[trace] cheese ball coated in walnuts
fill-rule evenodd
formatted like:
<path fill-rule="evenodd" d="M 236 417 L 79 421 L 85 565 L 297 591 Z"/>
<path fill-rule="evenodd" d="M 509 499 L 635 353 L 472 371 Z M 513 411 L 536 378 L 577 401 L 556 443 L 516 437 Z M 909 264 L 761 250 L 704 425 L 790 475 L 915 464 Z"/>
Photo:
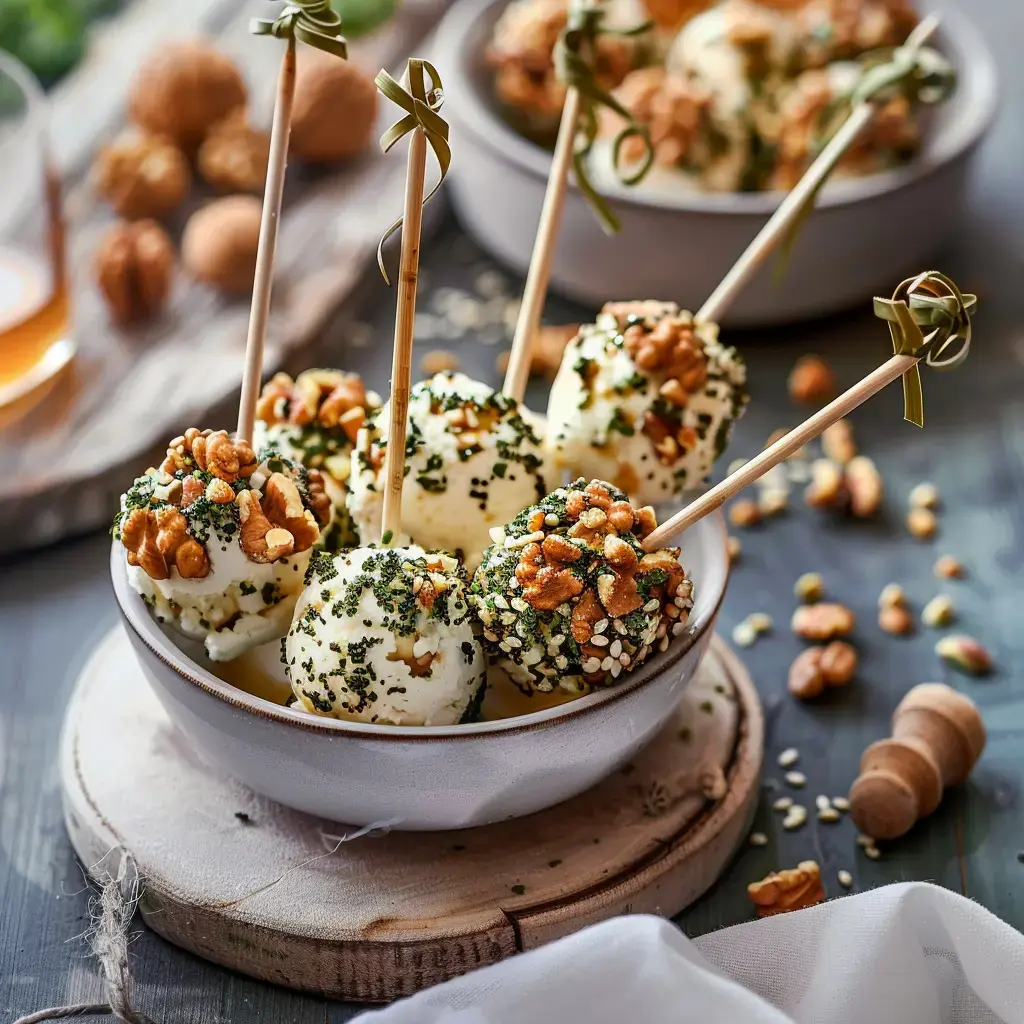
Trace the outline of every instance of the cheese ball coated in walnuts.
<path fill-rule="evenodd" d="M 377 89 L 372 78 L 349 61 L 340 60 L 331 55 L 306 48 L 302 51 L 298 66 L 289 146 L 292 153 L 308 163 L 336 163 L 358 156 L 369 148 L 374 131 L 378 107 Z"/>
<path fill-rule="evenodd" d="M 182 258 L 184 266 L 199 281 L 228 293 L 244 293 L 251 290 L 254 278 L 262 210 L 261 201 L 254 196 L 237 195 L 215 200 L 195 212 L 188 221 L 182 239 Z"/>
<path fill-rule="evenodd" d="M 129 95 L 129 117 L 136 124 L 150 133 L 167 136 L 188 152 L 194 151 L 213 124 L 223 119 L 231 111 L 247 102 L 247 90 L 239 69 L 229 58 L 204 42 L 195 39 L 162 46 L 148 56 L 132 79 Z"/>
<path fill-rule="evenodd" d="M 680 563 L 678 547 L 645 552 L 640 541 L 657 526 L 653 509 L 632 507 L 623 491 L 603 481 L 579 479 L 567 487 L 560 488 L 517 516 L 507 527 L 492 530 L 493 541 L 473 579 L 470 597 L 481 623 L 484 647 L 520 688 L 550 691 L 556 686 L 573 693 L 611 684 L 646 659 L 652 649 L 666 650 L 673 637 L 683 634 L 693 603 L 693 585 Z"/>

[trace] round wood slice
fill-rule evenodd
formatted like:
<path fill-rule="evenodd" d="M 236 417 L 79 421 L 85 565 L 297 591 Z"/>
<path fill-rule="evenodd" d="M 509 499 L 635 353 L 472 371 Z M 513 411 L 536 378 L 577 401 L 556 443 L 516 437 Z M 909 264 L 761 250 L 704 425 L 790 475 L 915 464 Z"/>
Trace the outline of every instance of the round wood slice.
<path fill-rule="evenodd" d="M 121 848 L 133 853 L 143 880 L 142 913 L 147 924 L 166 939 L 209 960 L 271 982 L 345 999 L 386 1002 L 620 913 L 641 912 L 675 915 L 709 888 L 746 835 L 756 806 L 763 751 L 763 717 L 756 692 L 739 659 L 717 638 L 670 725 L 629 764 L 581 797 L 524 819 L 451 833 L 362 832 L 278 806 L 206 766 L 171 725 L 141 675 L 123 632 L 118 628 L 99 645 L 80 676 L 65 722 L 61 758 L 66 823 L 74 848 L 95 877 L 117 871 Z"/>

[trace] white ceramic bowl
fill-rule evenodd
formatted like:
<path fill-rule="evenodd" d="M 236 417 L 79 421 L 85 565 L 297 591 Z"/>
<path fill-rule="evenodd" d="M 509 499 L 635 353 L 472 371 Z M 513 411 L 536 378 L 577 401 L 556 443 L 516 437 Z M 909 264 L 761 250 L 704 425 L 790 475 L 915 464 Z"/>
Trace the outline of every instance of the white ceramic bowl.
<path fill-rule="evenodd" d="M 355 825 L 382 823 L 408 830 L 457 829 L 527 815 L 585 791 L 631 757 L 667 719 L 704 656 L 724 592 L 728 571 L 725 522 L 718 512 L 686 532 L 682 558 L 696 587 L 689 631 L 663 653 L 652 657 L 618 686 L 557 707 L 501 721 L 442 727 L 381 726 L 314 717 L 255 697 L 219 679 L 181 650 L 188 642 L 155 623 L 141 597 L 128 586 L 123 547 L 115 542 L 111 557 L 112 580 L 125 625 L 141 667 L 171 719 L 204 759 L 275 801 L 318 816 Z"/>
<path fill-rule="evenodd" d="M 922 152 L 910 163 L 892 172 L 830 183 L 820 197 L 818 210 L 806 222 L 783 280 L 777 284 L 770 260 L 722 321 L 731 326 L 769 325 L 820 315 L 868 301 L 875 294 L 889 294 L 899 280 L 926 267 L 955 231 L 966 196 L 970 166 L 996 109 L 996 75 L 993 58 L 969 20 L 943 7 L 944 28 L 936 42 L 959 70 L 958 90 L 948 103 L 932 113 Z M 592 305 L 614 299 L 653 298 L 678 301 L 684 308 L 697 309 L 778 205 L 781 193 L 679 194 L 667 199 L 645 194 L 642 189 L 620 190 L 611 198 L 623 228 L 613 239 L 604 234 L 575 186 L 570 186 L 551 280 L 553 289 Z M 462 225 L 486 250 L 520 272 L 528 266 L 550 163 L 550 153 L 520 136 L 499 116 L 483 54 L 485 41 L 507 0 L 457 0 L 437 31 L 436 62 L 447 87 L 444 113 L 451 126 L 453 158 L 448 180 L 451 198 Z"/>

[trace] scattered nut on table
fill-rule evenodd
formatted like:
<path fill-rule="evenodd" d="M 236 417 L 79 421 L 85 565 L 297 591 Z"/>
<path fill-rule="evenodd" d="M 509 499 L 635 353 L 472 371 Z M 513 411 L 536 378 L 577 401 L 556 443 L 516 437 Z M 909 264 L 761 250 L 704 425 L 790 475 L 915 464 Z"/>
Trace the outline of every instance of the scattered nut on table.
<path fill-rule="evenodd" d="M 841 466 L 829 459 L 815 459 L 811 466 L 811 480 L 804 492 L 805 503 L 811 507 L 824 510 L 845 508 L 848 497 L 844 472 Z"/>
<path fill-rule="evenodd" d="M 951 597 L 945 594 L 939 594 L 926 604 L 921 615 L 922 623 L 928 628 L 941 628 L 952 624 L 956 618 L 955 606 Z"/>
<path fill-rule="evenodd" d="M 750 499 L 741 498 L 732 503 L 729 508 L 728 513 L 729 520 L 735 527 L 752 527 L 761 521 L 762 514 L 757 502 Z"/>
<path fill-rule="evenodd" d="M 182 259 L 187 270 L 198 280 L 226 292 L 243 293 L 251 290 L 254 278 L 262 207 L 256 196 L 236 195 L 215 200 L 194 213 L 187 223 L 182 240 Z"/>
<path fill-rule="evenodd" d="M 940 496 L 937 487 L 929 482 L 923 482 L 916 485 L 910 492 L 908 502 L 910 508 L 920 508 L 934 510 L 938 508 L 940 503 Z"/>
<path fill-rule="evenodd" d="M 951 555 L 943 555 L 936 561 L 933 571 L 936 577 L 942 579 L 963 578 L 966 574 L 965 568 L 959 560 Z"/>
<path fill-rule="evenodd" d="M 790 666 L 788 681 L 788 691 L 801 700 L 809 700 L 818 696 L 828 687 L 836 687 L 848 684 L 856 673 L 858 657 L 855 647 L 841 641 L 834 641 L 828 645 L 809 648 L 801 653 Z"/>
<path fill-rule="evenodd" d="M 914 632 L 915 626 L 914 618 L 910 610 L 905 605 L 890 605 L 879 608 L 878 621 L 879 627 L 885 632 L 891 635 L 904 636 L 909 635 Z"/>
<path fill-rule="evenodd" d="M 99 151 L 93 165 L 91 175 L 93 186 L 97 193 L 108 201 L 117 214 L 126 219 L 160 218 L 180 205 L 188 193 L 191 177 L 187 160 L 179 148 L 168 138 L 129 130 L 122 133 Z"/>
<path fill-rule="evenodd" d="M 881 505 L 884 493 L 884 485 L 882 477 L 874 463 L 870 458 L 861 455 L 851 458 L 846 467 L 844 481 L 849 497 L 850 511 L 856 518 L 868 518 L 874 515 Z"/>
<path fill-rule="evenodd" d="M 793 632 L 806 639 L 819 641 L 848 636 L 853 630 L 855 623 L 855 617 L 852 611 L 844 605 L 836 603 L 819 603 L 798 607 L 794 613 L 791 622 Z"/>
<path fill-rule="evenodd" d="M 857 454 L 857 447 L 854 440 L 852 425 L 845 419 L 841 419 L 826 428 L 821 435 L 822 450 L 825 456 L 835 462 L 844 465 L 850 462 Z"/>
<path fill-rule="evenodd" d="M 938 520 L 933 511 L 924 507 L 912 507 L 908 513 L 906 522 L 908 530 L 918 540 L 928 540 L 934 537 L 938 529 Z"/>
<path fill-rule="evenodd" d="M 461 365 L 459 358 L 454 352 L 448 349 L 435 349 L 424 353 L 420 360 L 420 371 L 426 378 L 447 371 L 457 371 Z"/>
<path fill-rule="evenodd" d="M 187 152 L 193 152 L 200 144 L 210 127 L 236 108 L 246 104 L 247 92 L 240 70 L 229 58 L 208 44 L 198 40 L 162 44 L 142 62 L 130 85 L 129 118 L 148 132 L 169 137 Z M 346 120 L 335 116 L 336 121 Z"/>
<path fill-rule="evenodd" d="M 378 93 L 372 77 L 352 62 L 339 60 L 331 55 L 306 47 L 302 51 L 298 61 L 289 147 L 296 156 L 309 163 L 338 163 L 360 155 L 368 149 L 374 134 L 378 105 Z"/>
<path fill-rule="evenodd" d="M 170 294 L 173 281 L 175 255 L 172 242 L 162 227 L 153 220 L 141 220 L 130 223 L 119 223 L 109 230 L 100 243 L 93 256 L 94 276 L 114 321 L 126 325 L 153 317 L 164 307 Z"/>
<path fill-rule="evenodd" d="M 760 881 L 749 884 L 747 890 L 749 898 L 756 904 L 758 916 L 767 916 L 800 909 L 819 903 L 824 899 L 824 891 L 821 883 L 820 870 L 816 862 L 807 860 L 799 863 L 797 867 L 770 874 Z"/>
<path fill-rule="evenodd" d="M 968 674 L 978 676 L 987 674 L 992 671 L 993 661 L 987 649 L 977 640 L 967 635 L 951 635 L 940 639 L 936 644 L 935 651 L 940 658 Z"/>
<path fill-rule="evenodd" d="M 789 394 L 793 401 L 802 404 L 823 404 L 836 394 L 837 388 L 835 375 L 830 366 L 818 355 L 805 355 L 798 360 L 789 375 L 788 384 Z"/>
<path fill-rule="evenodd" d="M 199 170 L 205 180 L 220 191 L 262 193 L 265 186 L 270 144 L 269 133 L 255 128 L 249 124 L 245 109 L 240 107 L 212 126 L 198 151 L 197 162 Z"/>

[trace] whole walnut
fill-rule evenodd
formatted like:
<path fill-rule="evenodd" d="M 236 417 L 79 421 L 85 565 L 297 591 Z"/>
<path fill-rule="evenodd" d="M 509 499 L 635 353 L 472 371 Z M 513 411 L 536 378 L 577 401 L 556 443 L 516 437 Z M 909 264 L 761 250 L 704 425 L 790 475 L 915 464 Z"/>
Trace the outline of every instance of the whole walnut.
<path fill-rule="evenodd" d="M 211 127 L 197 154 L 197 163 L 201 174 L 209 184 L 220 190 L 262 193 L 265 185 L 269 154 L 270 138 L 268 132 L 253 128 L 248 122 L 244 108 L 237 108 L 224 119 Z"/>
<path fill-rule="evenodd" d="M 187 270 L 198 280 L 226 292 L 243 293 L 251 290 L 254 278 L 262 208 L 260 200 L 253 196 L 235 195 L 215 200 L 195 212 L 187 223 L 182 240 L 182 260 Z"/>
<path fill-rule="evenodd" d="M 372 78 L 352 63 L 315 50 L 306 50 L 301 53 L 298 65 L 289 148 L 298 157 L 310 163 L 332 163 L 346 160 L 362 153 L 369 147 L 374 131 L 378 106 L 377 90 Z"/>
<path fill-rule="evenodd" d="M 185 155 L 169 138 L 129 131 L 122 133 L 99 152 L 92 168 L 92 180 L 96 192 L 109 202 L 117 214 L 126 219 L 159 218 L 177 207 L 186 197 L 190 184 L 191 175 Z"/>
<path fill-rule="evenodd" d="M 229 58 L 204 42 L 196 40 L 173 43 L 154 51 L 137 71 L 130 85 L 129 100 L 129 118 L 147 132 L 168 136 L 188 152 L 193 152 L 205 136 L 210 126 L 223 119 L 228 113 L 246 102 L 247 90 L 239 69 Z"/>
<path fill-rule="evenodd" d="M 126 325 L 155 316 L 167 302 L 173 282 L 174 252 L 173 244 L 164 229 L 153 220 L 141 220 L 130 223 L 117 223 L 102 239 L 93 256 L 95 279 L 115 321 Z"/>

